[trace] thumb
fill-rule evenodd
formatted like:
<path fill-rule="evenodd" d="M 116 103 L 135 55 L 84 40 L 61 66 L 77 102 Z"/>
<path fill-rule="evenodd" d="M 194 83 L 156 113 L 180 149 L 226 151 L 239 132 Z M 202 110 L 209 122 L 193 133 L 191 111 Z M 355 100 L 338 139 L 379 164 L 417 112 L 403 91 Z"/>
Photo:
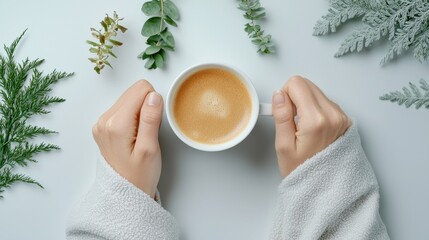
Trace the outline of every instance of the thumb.
<path fill-rule="evenodd" d="M 163 104 L 162 96 L 156 92 L 150 92 L 146 97 L 140 111 L 140 117 L 138 129 L 137 137 L 135 145 L 135 149 L 148 153 L 154 153 L 158 148 L 158 134 L 161 121 L 162 118 Z"/>
<path fill-rule="evenodd" d="M 293 106 L 292 102 L 289 97 L 285 92 L 279 90 L 274 92 L 272 100 L 273 115 L 275 120 L 276 134 L 275 144 L 278 155 L 281 155 L 282 158 L 287 156 L 292 153 L 296 150 L 296 128 L 294 120 L 294 113 Z"/>

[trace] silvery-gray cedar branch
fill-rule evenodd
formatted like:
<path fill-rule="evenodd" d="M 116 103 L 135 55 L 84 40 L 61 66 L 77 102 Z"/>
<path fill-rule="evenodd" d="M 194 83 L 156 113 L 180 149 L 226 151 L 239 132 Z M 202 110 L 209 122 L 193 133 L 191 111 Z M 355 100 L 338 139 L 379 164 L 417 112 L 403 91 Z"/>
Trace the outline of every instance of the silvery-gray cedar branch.
<path fill-rule="evenodd" d="M 402 88 L 403 92 L 397 91 L 391 92 L 384 95 L 380 97 L 380 100 L 395 102 L 399 105 L 405 105 L 406 109 L 415 104 L 415 108 L 418 109 L 422 107 L 429 109 L 429 84 L 425 80 L 421 79 L 419 83 L 420 83 L 420 87 L 423 91 L 423 92 L 414 84 L 410 82 L 409 84 L 409 88 L 405 87 Z"/>
<path fill-rule="evenodd" d="M 357 18 L 361 20 L 363 24 L 344 40 L 335 56 L 339 57 L 350 52 L 359 52 L 382 38 L 387 38 L 390 45 L 386 55 L 381 61 L 381 65 L 385 64 L 408 49 L 412 49 L 415 58 L 422 62 L 428 60 L 429 54 L 429 0 L 331 0 L 328 13 L 321 18 L 316 24 L 314 28 L 314 35 L 325 35 L 336 31 L 339 26 L 349 20 Z"/>
<path fill-rule="evenodd" d="M 67 73 L 54 71 L 48 74 L 45 74 L 37 69 L 44 61 L 39 59 L 33 60 L 26 59 L 19 63 L 15 61 L 15 51 L 17 46 L 25 32 L 21 36 L 14 41 L 9 47 L 4 46 L 5 55 L 0 54 L 0 198 L 2 198 L 4 190 L 11 187 L 14 183 L 19 182 L 34 184 L 43 188 L 39 183 L 30 177 L 13 171 L 15 167 L 26 167 L 28 163 L 37 161 L 32 157 L 36 154 L 60 149 L 57 145 L 45 143 L 34 143 L 33 139 L 39 136 L 51 134 L 55 132 L 46 128 L 28 124 L 27 121 L 34 115 L 44 115 L 50 112 L 45 108 L 54 103 L 62 103 L 65 99 L 48 95 L 51 90 L 52 85 L 62 79 L 73 75 Z"/>

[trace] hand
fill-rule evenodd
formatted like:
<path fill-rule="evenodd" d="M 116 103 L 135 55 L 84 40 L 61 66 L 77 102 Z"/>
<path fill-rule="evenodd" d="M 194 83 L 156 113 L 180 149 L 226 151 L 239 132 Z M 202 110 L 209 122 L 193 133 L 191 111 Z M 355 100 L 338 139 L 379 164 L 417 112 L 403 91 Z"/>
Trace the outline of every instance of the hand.
<path fill-rule="evenodd" d="M 158 133 L 162 115 L 163 102 L 161 96 L 155 92 L 149 82 L 142 80 L 136 83 L 127 90 L 108 111 L 103 114 L 93 128 L 93 135 L 102 155 L 109 164 L 122 176 L 149 195 L 153 198 L 156 193 L 161 171 L 161 154 L 158 139 Z"/>
<path fill-rule="evenodd" d="M 275 143 L 279 166 L 281 174 L 285 177 L 306 160 L 310 158 L 325 148 L 332 143 L 346 131 L 351 124 L 350 120 L 338 105 L 329 100 L 317 86 L 307 79 L 297 76 L 291 78 L 281 90 L 274 93 L 273 98 L 273 112 L 276 128 L 276 138 Z M 297 122 L 295 125 L 294 116 L 297 115 Z"/>

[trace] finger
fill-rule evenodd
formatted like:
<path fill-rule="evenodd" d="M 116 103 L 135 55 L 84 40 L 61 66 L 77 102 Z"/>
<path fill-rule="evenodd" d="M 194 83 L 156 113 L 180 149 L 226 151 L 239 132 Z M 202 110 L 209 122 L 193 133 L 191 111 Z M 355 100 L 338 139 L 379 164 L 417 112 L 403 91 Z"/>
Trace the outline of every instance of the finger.
<path fill-rule="evenodd" d="M 162 98 L 160 94 L 155 92 L 150 92 L 147 96 L 142 107 L 141 106 L 139 124 L 135 148 L 134 148 L 137 152 L 149 154 L 154 153 L 158 148 L 158 134 L 161 121 L 162 117 L 163 106 L 163 102 Z"/>
<path fill-rule="evenodd" d="M 145 97 L 149 92 L 154 91 L 154 90 L 151 84 L 146 80 L 139 80 L 126 90 L 112 106 L 109 110 L 101 116 L 107 119 L 120 109 L 123 105 L 127 105 L 131 102 L 137 102 L 133 107 L 139 110 Z M 138 96 L 137 98 L 135 97 Z"/>
<path fill-rule="evenodd" d="M 123 118 L 124 122 L 132 123 L 130 120 L 134 121 L 133 123 L 137 128 L 138 124 L 137 121 L 140 114 L 140 111 L 143 105 L 145 99 L 148 94 L 153 91 L 153 88 L 148 81 L 140 81 L 130 88 L 120 101 L 118 101 L 117 109 L 119 110 L 115 111 L 119 114 L 114 113 L 114 115 L 118 115 L 118 116 Z"/>
<path fill-rule="evenodd" d="M 285 92 L 281 91 L 277 91 L 273 94 L 272 103 L 273 111 L 273 115 L 275 120 L 276 134 L 276 149 L 284 154 L 290 153 L 296 149 L 296 126 L 294 120 L 294 114 L 293 105 L 289 97 Z"/>
<path fill-rule="evenodd" d="M 283 88 L 283 90 L 288 96 L 292 102 L 292 104 L 296 106 L 296 112 L 298 115 L 298 117 L 304 113 L 308 112 L 313 113 L 315 109 L 319 109 L 320 107 L 317 99 L 312 90 L 306 82 L 305 79 L 299 76 L 291 77 Z"/>

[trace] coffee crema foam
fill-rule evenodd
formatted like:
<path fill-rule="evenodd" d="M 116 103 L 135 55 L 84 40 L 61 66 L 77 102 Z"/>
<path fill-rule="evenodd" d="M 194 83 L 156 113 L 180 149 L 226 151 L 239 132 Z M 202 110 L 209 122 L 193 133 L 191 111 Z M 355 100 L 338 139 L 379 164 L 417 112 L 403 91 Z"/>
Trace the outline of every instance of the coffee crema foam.
<path fill-rule="evenodd" d="M 174 116 L 176 123 L 179 128 L 186 136 L 194 141 L 206 144 L 219 144 L 231 140 L 242 132 L 247 125 L 250 119 L 252 108 L 250 94 L 245 86 L 235 74 L 226 70 L 217 68 L 208 68 L 196 72 L 189 76 L 182 84 L 179 88 L 175 96 L 173 108 Z"/>

